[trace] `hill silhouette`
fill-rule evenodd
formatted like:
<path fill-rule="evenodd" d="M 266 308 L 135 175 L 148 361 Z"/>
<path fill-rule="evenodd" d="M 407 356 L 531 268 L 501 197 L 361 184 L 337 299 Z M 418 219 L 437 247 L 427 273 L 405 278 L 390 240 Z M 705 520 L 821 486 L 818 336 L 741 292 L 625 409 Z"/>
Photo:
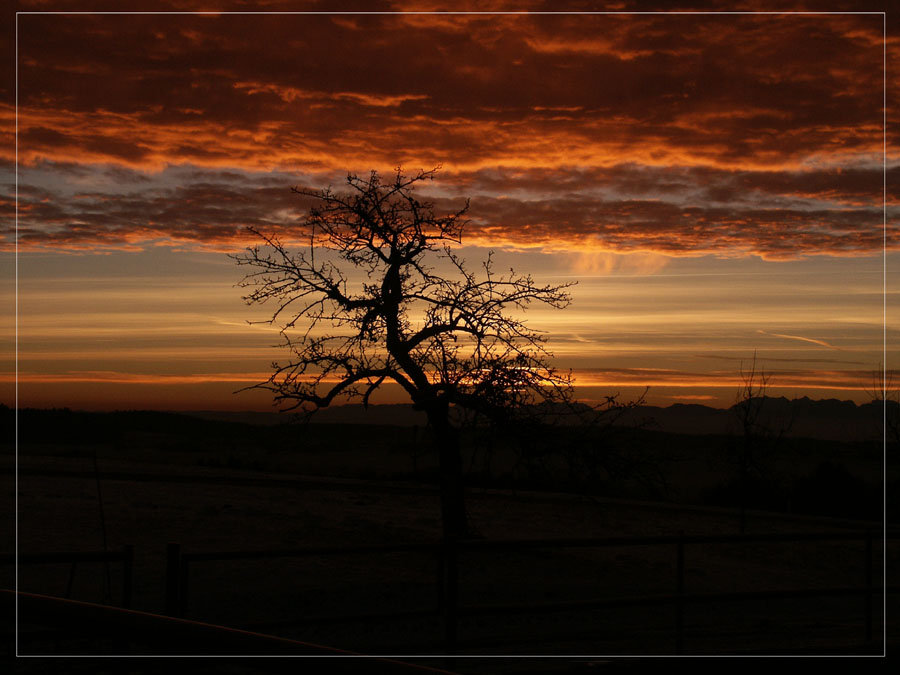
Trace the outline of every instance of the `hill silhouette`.
<path fill-rule="evenodd" d="M 764 400 L 763 418 L 772 420 L 773 424 L 781 422 L 789 423 L 784 436 L 848 442 L 876 439 L 880 434 L 879 427 L 882 411 L 881 402 L 872 402 L 858 405 L 852 401 L 833 399 L 814 400 L 807 397 L 792 400 L 782 397 L 771 397 Z M 734 407 L 724 409 L 695 404 L 677 403 L 667 407 L 645 405 L 636 407 L 624 414 L 620 421 L 622 425 L 641 424 L 665 433 L 692 434 L 730 434 L 738 432 Z M 370 424 L 404 426 L 426 426 L 425 415 L 406 404 L 369 405 L 367 409 L 361 405 L 352 404 L 327 408 L 319 411 L 311 419 L 311 423 L 348 424 Z M 280 424 L 286 421 L 286 416 L 275 412 L 187 411 L 181 414 L 206 420 L 266 425 Z M 900 407 L 896 401 L 887 401 L 888 406 Z"/>

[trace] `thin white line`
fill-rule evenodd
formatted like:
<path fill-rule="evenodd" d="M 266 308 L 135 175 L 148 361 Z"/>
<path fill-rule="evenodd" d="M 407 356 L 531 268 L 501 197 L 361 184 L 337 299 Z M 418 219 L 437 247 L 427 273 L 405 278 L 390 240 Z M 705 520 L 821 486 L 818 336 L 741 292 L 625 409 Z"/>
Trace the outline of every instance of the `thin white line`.
<path fill-rule="evenodd" d="M 795 654 L 769 655 L 742 654 L 738 655 L 650 655 L 618 654 L 596 655 L 522 654 L 456 654 L 451 657 L 460 659 L 525 658 L 580 660 L 620 659 L 629 658 L 664 659 L 681 658 L 689 659 L 768 658 L 820 658 L 824 656 L 828 658 L 883 658 L 878 654 L 860 654 L 856 655 L 846 654 L 799 655 Z M 166 658 L 189 659 L 194 658 L 211 659 L 220 658 L 224 659 L 245 658 L 273 658 L 282 659 L 289 658 L 312 659 L 354 658 L 371 659 L 443 659 L 449 656 L 442 654 L 386 655 L 377 654 L 297 655 L 286 654 L 282 655 L 264 655 L 252 654 L 236 654 L 152 655 L 136 655 L 130 656 L 112 655 L 58 654 L 51 657 L 39 655 L 21 655 L 20 658 L 33 658 L 37 659 L 48 658 L 89 658 L 93 659 L 102 658 L 116 659 L 127 658 Z"/>
<path fill-rule="evenodd" d="M 886 73 L 887 69 L 886 48 L 886 15 L 883 15 L 883 268 L 882 272 L 883 280 L 883 345 L 882 372 L 883 436 L 883 520 L 882 575 L 883 603 L 882 614 L 883 636 L 882 641 L 883 653 L 886 657 L 887 593 L 887 514 L 886 510 L 887 500 L 887 380 L 887 338 L 886 322 L 887 316 L 887 282 L 886 246 L 887 238 L 886 215 L 886 199 L 887 195 L 886 166 L 887 162 L 886 149 Z"/>
<path fill-rule="evenodd" d="M 46 656 L 42 655 L 19 655 L 18 650 L 18 542 L 18 278 L 18 16 L 23 15 L 222 15 L 323 15 L 470 15 L 487 16 L 502 15 L 525 16 L 556 15 L 628 15 L 651 16 L 663 15 L 708 16 L 726 15 L 821 16 L 844 15 L 881 15 L 883 20 L 883 211 L 884 215 L 883 236 L 883 375 L 886 375 L 886 12 L 881 11 L 589 11 L 307 11 L 156 11 L 16 11 L 15 38 L 15 200 L 15 396 L 15 491 L 15 651 L 18 658 L 123 658 L 110 654 L 90 655 L 83 654 Z M 743 655 L 689 655 L 603 654 L 563 655 L 463 654 L 453 658 L 545 658 L 574 659 L 643 658 L 647 659 L 676 658 L 747 658 Z M 886 470 L 883 497 L 884 518 L 883 575 L 883 652 L 881 656 L 886 656 L 886 552 L 887 532 L 886 509 Z M 291 658 L 333 658 L 340 656 L 347 658 L 447 658 L 447 654 L 429 655 L 288 655 Z M 241 656 L 211 654 L 207 655 L 135 655 L 129 658 L 241 658 Z M 754 658 L 815 658 L 821 655 L 754 655 Z M 886 461 L 886 394 L 883 407 L 885 438 L 883 463 Z M 879 655 L 859 655 L 837 654 L 828 658 L 878 657 Z M 284 656 L 252 654 L 243 658 L 284 658 Z"/>
<path fill-rule="evenodd" d="M 39 15 L 208 15 L 212 16 L 229 15 L 391 15 L 399 16 L 406 15 L 474 15 L 483 16 L 504 15 L 527 16 L 556 15 L 880 15 L 884 16 L 886 12 L 870 11 L 634 11 L 630 12 L 622 11 L 267 11 L 131 11 L 23 11 L 16 14 Z"/>
<path fill-rule="evenodd" d="M 15 511 L 14 526 L 15 550 L 14 561 L 15 615 L 14 619 L 15 631 L 14 647 L 16 656 L 19 656 L 19 632 L 18 628 L 19 606 L 19 570 L 18 565 L 19 555 L 19 534 L 18 527 L 19 521 L 18 496 L 19 492 L 18 453 L 18 406 L 19 398 L 18 375 L 18 285 L 19 276 L 18 271 L 18 219 L 19 213 L 18 184 L 19 170 L 18 153 L 18 97 L 19 93 L 18 84 L 18 12 L 15 23 L 15 171 L 15 312 L 15 375 L 14 412 L 15 483 Z"/>

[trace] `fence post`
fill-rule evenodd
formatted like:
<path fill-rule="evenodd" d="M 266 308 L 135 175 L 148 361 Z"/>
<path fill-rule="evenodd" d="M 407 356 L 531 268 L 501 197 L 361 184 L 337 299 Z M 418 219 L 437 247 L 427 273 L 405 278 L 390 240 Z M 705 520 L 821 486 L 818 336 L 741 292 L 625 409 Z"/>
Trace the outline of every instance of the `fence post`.
<path fill-rule="evenodd" d="M 443 616 L 445 604 L 445 556 L 444 545 L 442 541 L 436 548 L 436 562 L 437 566 L 436 579 L 436 610 L 439 615 Z"/>
<path fill-rule="evenodd" d="M 181 547 L 179 543 L 168 543 L 166 550 L 165 598 L 165 604 L 164 613 L 169 616 L 177 617 L 179 615 L 180 599 L 180 591 L 179 586 Z"/>
<path fill-rule="evenodd" d="M 122 606 L 127 609 L 131 608 L 133 603 L 133 575 L 134 545 L 125 545 L 123 548 L 123 573 Z"/>
<path fill-rule="evenodd" d="M 187 609 L 189 589 L 188 574 L 189 558 L 186 556 L 181 556 L 180 560 L 179 579 L 179 617 L 184 618 L 187 614 Z"/>
<path fill-rule="evenodd" d="M 77 561 L 73 561 L 70 566 L 70 570 L 65 593 L 64 597 L 68 599 L 71 598 L 72 591 L 74 583 L 77 566 Z"/>
<path fill-rule="evenodd" d="M 679 532 L 676 548 L 677 552 L 676 571 L 676 654 L 683 655 L 684 621 L 684 539 L 683 532 Z"/>
<path fill-rule="evenodd" d="M 866 642 L 871 643 L 873 635 L 873 536 L 871 532 L 868 532 L 866 538 L 866 568 L 865 572 L 866 586 L 866 599 L 865 603 L 866 607 Z"/>
<path fill-rule="evenodd" d="M 458 541 L 455 537 L 445 537 L 443 541 L 443 573 L 442 577 L 443 591 L 443 612 L 446 650 L 448 655 L 452 655 L 456 653 L 458 631 Z"/>

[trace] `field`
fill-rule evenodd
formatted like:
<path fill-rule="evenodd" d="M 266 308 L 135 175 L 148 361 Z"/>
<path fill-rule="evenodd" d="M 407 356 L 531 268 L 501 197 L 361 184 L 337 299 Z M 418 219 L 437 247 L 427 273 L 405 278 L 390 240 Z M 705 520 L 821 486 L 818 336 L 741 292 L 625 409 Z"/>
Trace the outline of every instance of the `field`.
<path fill-rule="evenodd" d="M 127 544 L 135 547 L 134 608 L 152 612 L 165 610 L 165 546 L 178 542 L 186 553 L 399 543 L 436 543 L 441 537 L 436 489 L 427 482 L 429 459 L 425 452 L 414 460 L 411 428 L 355 428 L 346 431 L 358 440 L 351 445 L 333 429 L 307 429 L 306 453 L 284 450 L 261 452 L 232 432 L 229 447 L 190 443 L 190 433 L 112 435 L 101 442 L 22 444 L 18 459 L 18 542 L 20 552 L 101 550 L 117 549 Z M 361 652 L 402 655 L 445 653 L 443 625 L 436 613 L 438 560 L 431 551 L 343 556 L 192 562 L 184 616 Z M 677 548 L 670 542 L 655 545 L 461 552 L 459 600 L 462 606 L 519 606 L 675 593 L 677 589 Z M 468 513 L 483 540 L 737 534 L 740 521 L 738 509 L 492 486 L 469 488 Z M 675 607 L 635 605 L 549 612 L 511 611 L 463 615 L 459 623 L 459 654 L 612 655 L 666 655 L 675 653 Z M 858 649 L 865 641 L 865 602 L 857 596 L 716 600 L 685 607 L 683 649 L 686 654 L 807 653 Z M 864 541 L 748 542 L 687 544 L 684 553 L 684 593 L 714 593 L 861 586 L 866 578 Z M 81 564 L 70 581 L 71 565 L 19 566 L 19 590 L 115 604 L 121 599 L 119 567 L 111 565 L 109 597 L 103 564 Z M 879 522 L 751 510 L 747 512 L 746 534 L 879 530 Z M 86 646 L 36 639 L 20 643 L 22 649 L 47 654 Z M 879 653 L 883 628 L 881 593 L 876 594 L 873 613 L 874 652 Z M 16 491 L 12 448 L 3 455 L 2 478 L 8 495 Z M 873 553 L 875 586 L 882 583 L 882 541 L 876 538 Z M 708 460 L 683 456 L 679 468 L 687 475 Z M 888 570 L 897 563 L 897 545 L 888 545 Z M 4 587 L 13 587 L 12 567 L 5 567 Z M 408 616 L 372 619 L 372 615 L 404 613 Z M 900 637 L 889 625 L 888 643 Z M 275 429 L 266 433 L 290 435 L 291 430 Z M 410 475 L 414 461 L 421 480 Z"/>

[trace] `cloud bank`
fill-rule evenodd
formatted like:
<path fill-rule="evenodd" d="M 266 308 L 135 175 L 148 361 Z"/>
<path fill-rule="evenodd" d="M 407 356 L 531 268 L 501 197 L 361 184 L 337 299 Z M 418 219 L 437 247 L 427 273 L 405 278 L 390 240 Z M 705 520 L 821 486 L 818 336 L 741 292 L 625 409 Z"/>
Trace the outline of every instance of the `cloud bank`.
<path fill-rule="evenodd" d="M 292 184 L 323 188 L 349 171 L 431 168 L 444 164 L 433 198 L 440 209 L 472 197 L 468 243 L 510 248 L 674 256 L 756 256 L 779 260 L 815 255 L 854 256 L 878 253 L 883 248 L 883 48 L 895 61 L 900 45 L 894 37 L 883 43 L 881 15 L 360 15 L 242 16 L 224 15 L 21 15 L 18 19 L 19 249 L 124 250 L 160 245 L 232 250 L 245 244 L 244 226 L 271 229 L 293 227 L 308 205 L 289 192 Z M 898 212 L 896 135 L 888 129 L 888 242 L 897 242 Z M 11 247 L 14 197 L 10 179 L 0 200 L 6 246 Z M 0 134 L 11 140 L 17 111 L 6 89 L 0 109 Z M 12 142 L 3 146 L 4 174 L 12 174 Z M 888 79 L 888 98 L 898 93 L 898 81 Z"/>

